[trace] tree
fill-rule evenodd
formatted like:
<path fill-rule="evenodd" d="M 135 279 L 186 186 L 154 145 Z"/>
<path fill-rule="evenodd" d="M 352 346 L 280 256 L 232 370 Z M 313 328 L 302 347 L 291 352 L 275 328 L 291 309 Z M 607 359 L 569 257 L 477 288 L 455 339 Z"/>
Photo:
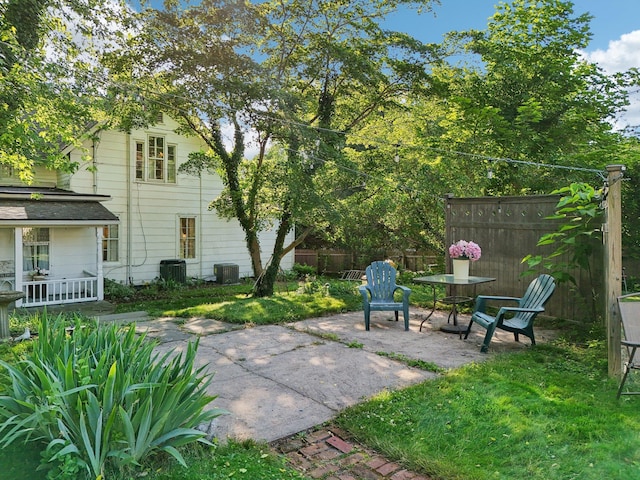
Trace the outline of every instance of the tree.
<path fill-rule="evenodd" d="M 345 185 L 326 183 L 330 172 L 349 167 L 343 155 L 346 134 L 358 128 L 372 113 L 401 101 L 408 92 L 424 89 L 426 80 L 425 68 L 430 59 L 431 49 L 407 35 L 383 30 L 379 22 L 402 3 L 427 8 L 431 1 L 372 1 L 366 0 L 319 2 L 308 0 L 274 0 L 252 5 L 240 1 L 204 0 L 197 6 L 183 8 L 175 2 L 166 2 L 163 11 L 148 10 L 144 14 L 145 33 L 134 38 L 127 56 L 110 59 L 110 67 L 119 80 L 133 71 L 138 77 L 127 77 L 128 81 L 145 79 L 144 96 L 181 122 L 184 132 L 198 135 L 209 147 L 212 152 L 194 155 L 189 168 L 214 168 L 220 173 L 226 187 L 225 192 L 212 203 L 221 215 L 237 218 L 244 231 L 256 281 L 254 295 L 271 296 L 281 259 L 312 230 L 327 225 L 336 214 L 334 197 Z M 259 233 L 271 224 L 276 230 L 276 243 L 265 266 L 261 256 Z M 244 160 L 246 137 L 249 130 L 258 149 L 257 157 Z M 308 226 L 291 242 L 288 237 L 296 223 Z M 232 131 L 233 141 L 230 147 L 225 143 L 223 133 L 227 127 Z M 281 147 L 268 152 L 270 144 Z"/>
<path fill-rule="evenodd" d="M 412 110 L 419 101 L 407 98 L 397 107 L 388 107 L 370 116 L 364 124 L 347 135 L 344 162 L 349 162 L 346 169 L 335 168 L 326 175 L 328 185 L 340 185 L 342 190 L 334 195 L 334 204 L 338 214 L 336 220 L 327 226 L 324 236 L 330 244 L 347 249 L 367 259 L 414 250 L 429 251 L 439 249 L 444 240 L 444 223 L 442 193 L 444 186 L 431 167 L 432 159 L 419 147 L 415 125 L 416 118 Z"/>
<path fill-rule="evenodd" d="M 611 131 L 611 121 L 628 103 L 627 87 L 633 80 L 634 73 L 606 76 L 598 67 L 583 60 L 577 52 L 587 46 L 590 37 L 589 24 L 591 18 L 588 14 L 575 15 L 572 2 L 557 0 L 515 0 L 510 3 L 500 3 L 486 30 L 452 33 L 448 39 L 451 43 L 480 61 L 480 65 L 444 66 L 434 71 L 449 110 L 442 123 L 446 128 L 440 143 L 449 149 L 479 155 L 463 159 L 468 168 L 485 173 L 492 169 L 493 180 L 483 183 L 488 194 L 519 194 L 529 192 L 546 192 L 574 181 L 584 181 L 585 177 L 568 170 L 529 168 L 526 163 L 602 168 L 616 158 L 620 137 Z M 507 158 L 517 162 L 490 161 L 490 158 Z"/>
<path fill-rule="evenodd" d="M 92 48 L 103 48 L 109 44 L 118 31 L 111 30 L 109 21 L 126 13 L 126 8 L 110 0 L 9 0 L 0 7 L 0 164 L 14 170 L 24 182 L 32 181 L 34 165 L 41 164 L 53 169 L 73 169 L 67 158 L 61 155 L 60 145 L 78 145 L 90 122 L 97 117 L 96 102 L 98 80 L 92 75 L 97 63 L 92 55 Z M 72 24 L 74 31 L 68 30 Z"/>

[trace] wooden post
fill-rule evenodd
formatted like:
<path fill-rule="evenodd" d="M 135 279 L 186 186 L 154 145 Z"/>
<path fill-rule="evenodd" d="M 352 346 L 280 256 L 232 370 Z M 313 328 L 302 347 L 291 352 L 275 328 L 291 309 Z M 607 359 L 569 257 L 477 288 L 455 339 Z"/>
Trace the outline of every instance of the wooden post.
<path fill-rule="evenodd" d="M 621 295 L 622 273 L 622 248 L 621 225 L 621 182 L 625 167 L 621 165 L 608 165 L 607 169 L 608 173 L 608 190 L 606 204 L 606 213 L 604 234 L 605 250 L 604 258 L 605 262 L 606 321 L 608 348 L 608 373 L 610 377 L 619 376 L 621 372 L 621 324 L 617 309 L 617 297 Z"/>

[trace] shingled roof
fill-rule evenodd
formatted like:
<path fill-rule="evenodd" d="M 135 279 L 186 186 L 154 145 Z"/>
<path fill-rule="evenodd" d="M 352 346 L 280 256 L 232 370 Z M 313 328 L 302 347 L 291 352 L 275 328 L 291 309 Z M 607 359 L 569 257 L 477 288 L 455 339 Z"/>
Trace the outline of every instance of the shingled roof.
<path fill-rule="evenodd" d="M 118 223 L 118 218 L 100 203 L 111 198 L 105 195 L 84 194 L 55 188 L 9 187 L 0 187 L 0 225 L 102 225 Z"/>

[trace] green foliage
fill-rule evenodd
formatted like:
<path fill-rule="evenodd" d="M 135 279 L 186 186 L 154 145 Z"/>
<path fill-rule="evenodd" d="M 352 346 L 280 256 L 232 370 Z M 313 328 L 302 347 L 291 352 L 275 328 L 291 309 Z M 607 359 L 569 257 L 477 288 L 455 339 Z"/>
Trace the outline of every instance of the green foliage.
<path fill-rule="evenodd" d="M 116 325 L 84 326 L 78 322 L 70 333 L 61 317 L 52 322 L 44 315 L 32 353 L 16 364 L 0 361 L 11 377 L 10 395 L 0 396 L 0 446 L 5 447 L 17 441 L 40 441 L 46 444 L 44 458 L 51 466 L 50 478 L 78 478 L 77 472 L 100 479 L 108 468 L 125 468 L 159 452 L 165 452 L 185 464 L 176 447 L 195 441 L 203 441 L 204 434 L 195 427 L 219 415 L 221 411 L 216 409 L 202 411 L 213 399 L 205 392 L 212 379 L 193 366 L 198 345 L 189 343 L 186 353 L 175 356 L 170 352 L 162 356 L 154 352 L 154 344 L 147 342 L 144 336 L 136 336 L 134 325 L 123 331 Z"/>
<path fill-rule="evenodd" d="M 622 183 L 622 242 L 624 250 L 624 257 L 640 259 L 640 197 L 637 192 L 640 191 L 640 138 L 630 138 L 625 142 L 623 154 L 621 155 L 620 162 L 625 164 L 626 168 L 624 181 Z M 628 269 L 627 274 L 631 274 L 635 273 Z M 631 288 L 630 282 L 628 283 Z"/>
<path fill-rule="evenodd" d="M 53 170 L 72 172 L 79 166 L 78 159 L 71 159 L 61 150 L 61 145 L 76 147 L 84 151 L 82 141 L 90 138 L 86 127 L 105 117 L 98 112 L 104 87 L 101 81 L 95 81 L 103 71 L 98 62 L 95 48 L 113 46 L 126 29 L 113 27 L 112 21 L 118 21 L 124 27 L 129 9 L 121 7 L 124 2 L 105 0 L 90 0 L 81 2 L 62 0 L 7 0 L 0 11 L 0 119 L 0 165 L 7 166 L 19 180 L 29 183 L 33 180 L 34 166 L 43 165 Z M 90 41 L 93 35 L 100 36 L 101 42 Z"/>
<path fill-rule="evenodd" d="M 149 471 L 145 478 L 152 480 L 225 480 L 238 478 L 262 480 L 305 480 L 306 476 L 296 471 L 288 465 L 285 458 L 273 454 L 268 445 L 249 441 L 231 441 L 227 444 L 213 447 L 201 446 L 195 446 L 185 453 L 187 468 L 182 468 L 176 465 L 170 465 Z"/>
<path fill-rule="evenodd" d="M 321 280 L 317 280 L 316 277 L 307 277 L 304 281 L 300 282 L 301 284 L 300 288 L 298 289 L 298 293 L 310 295 L 317 294 L 324 296 L 329 296 L 329 283 L 323 282 Z"/>
<path fill-rule="evenodd" d="M 619 163 L 620 135 L 612 132 L 610 120 L 629 102 L 627 88 L 632 80 L 633 74 L 607 75 L 595 64 L 585 62 L 579 53 L 590 41 L 590 15 L 577 11 L 572 2 L 559 0 L 517 0 L 499 3 L 486 28 L 480 31 L 451 32 L 445 45 L 455 52 L 462 50 L 481 60 L 478 65 L 441 66 L 434 70 L 434 81 L 441 85 L 437 91 L 442 100 L 432 115 L 425 114 L 429 123 L 423 127 L 426 148 L 438 146 L 444 151 L 440 165 L 436 166 L 448 183 L 454 183 L 450 191 L 457 195 L 475 195 L 468 190 L 475 187 L 476 194 L 517 195 L 529 193 L 544 193 L 572 182 L 585 181 L 585 172 L 536 167 L 525 162 L 567 166 L 603 168 L 607 163 Z M 524 162 L 520 163 L 491 160 L 500 158 Z M 487 178 L 487 170 L 493 171 L 492 179 Z"/>
<path fill-rule="evenodd" d="M 560 282 L 576 282 L 571 272 L 577 268 L 590 272 L 590 259 L 592 255 L 594 238 L 601 235 L 600 226 L 603 213 L 600 203 L 602 199 L 602 191 L 584 183 L 574 183 L 567 187 L 561 188 L 552 193 L 563 195 L 556 206 L 556 212 L 548 219 L 564 221 L 555 231 L 544 235 L 538 241 L 537 246 L 554 246 L 555 250 L 547 255 L 528 255 L 521 260 L 529 266 L 525 274 L 532 274 L 538 272 L 540 266 L 546 270 Z M 567 261 L 559 261 L 560 258 L 567 258 Z"/>
<path fill-rule="evenodd" d="M 104 280 L 104 294 L 106 298 L 113 300 L 123 300 L 131 298 L 135 295 L 135 289 L 128 285 L 106 278 Z"/>
<path fill-rule="evenodd" d="M 294 263 L 292 270 L 297 274 L 297 278 L 304 278 L 307 276 L 317 275 L 317 269 L 310 265 L 306 265 Z"/>
<path fill-rule="evenodd" d="M 381 23 L 400 6 L 429 10 L 432 0 L 404 1 L 356 0 L 349 2 L 267 1 L 258 3 L 205 0 L 187 9 L 174 2 L 165 2 L 163 12 L 150 9 L 141 13 L 144 31 L 132 38 L 127 50 L 110 56 L 109 69 L 119 79 L 137 71 L 136 81 L 146 84 L 147 96 L 158 91 L 165 112 L 180 122 L 184 131 L 202 138 L 213 154 L 192 156 L 190 171 L 217 170 L 226 188 L 210 204 L 221 216 L 236 218 L 244 231 L 256 280 L 254 292 L 257 296 L 272 296 L 281 259 L 312 229 L 321 230 L 338 217 L 334 200 L 350 186 L 348 177 L 331 175 L 343 160 L 344 132 L 358 129 L 372 113 L 393 104 L 403 104 L 407 93 L 423 90 L 432 49 L 405 34 L 383 30 Z M 266 268 L 262 263 L 259 233 L 273 226 L 277 237 Z M 249 162 L 244 159 L 248 131 L 254 131 L 259 154 Z M 233 146 L 229 149 L 222 135 L 224 124 L 233 127 Z M 288 244 L 294 225 L 304 225 L 299 238 Z M 133 103 L 121 92 L 126 105 Z M 144 73 L 162 71 L 161 75 Z"/>
<path fill-rule="evenodd" d="M 334 296 L 339 297 L 348 297 L 352 295 L 359 295 L 359 292 L 357 290 L 358 283 L 350 281 L 334 280 L 330 279 L 328 280 L 329 286 L 329 293 Z"/>

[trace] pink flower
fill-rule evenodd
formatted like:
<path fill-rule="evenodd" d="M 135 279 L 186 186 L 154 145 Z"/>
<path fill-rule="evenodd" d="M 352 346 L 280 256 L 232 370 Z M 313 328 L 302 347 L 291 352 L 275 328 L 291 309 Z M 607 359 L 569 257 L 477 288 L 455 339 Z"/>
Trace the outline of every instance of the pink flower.
<path fill-rule="evenodd" d="M 468 259 L 472 261 L 477 261 L 481 256 L 481 250 L 480 246 L 472 241 L 468 242 L 464 240 L 460 240 L 449 247 L 449 254 L 451 258 L 455 258 Z"/>

